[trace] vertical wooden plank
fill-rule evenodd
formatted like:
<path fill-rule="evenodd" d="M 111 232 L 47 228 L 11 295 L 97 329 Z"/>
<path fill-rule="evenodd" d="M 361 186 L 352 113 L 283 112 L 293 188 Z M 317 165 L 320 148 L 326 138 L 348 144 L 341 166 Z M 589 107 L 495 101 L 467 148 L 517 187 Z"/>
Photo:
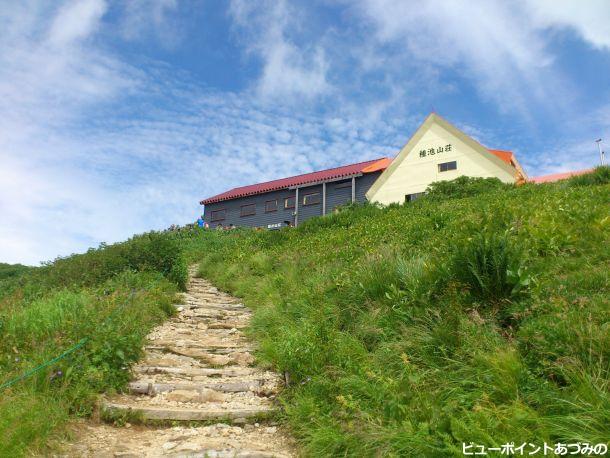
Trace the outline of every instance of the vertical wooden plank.
<path fill-rule="evenodd" d="M 322 185 L 322 215 L 325 215 L 326 213 L 326 185 L 325 181 Z"/>
<path fill-rule="evenodd" d="M 298 186 L 295 190 L 295 213 L 294 224 L 296 228 L 298 225 L 298 219 L 299 199 L 299 190 Z"/>

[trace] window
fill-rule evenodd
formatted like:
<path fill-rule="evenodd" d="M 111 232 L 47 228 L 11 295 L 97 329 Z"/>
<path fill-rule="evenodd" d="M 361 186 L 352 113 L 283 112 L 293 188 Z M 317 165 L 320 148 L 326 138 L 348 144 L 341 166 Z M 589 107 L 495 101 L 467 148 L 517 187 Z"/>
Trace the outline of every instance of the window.
<path fill-rule="evenodd" d="M 286 209 L 290 209 L 295 208 L 295 197 L 289 197 L 284 199 L 284 208 Z"/>
<path fill-rule="evenodd" d="M 438 164 L 439 173 L 440 172 L 444 172 L 454 170 L 458 169 L 457 168 L 457 163 L 456 161 L 452 161 L 450 162 L 442 163 Z"/>
<path fill-rule="evenodd" d="M 313 193 L 304 195 L 303 200 L 303 205 L 310 205 L 319 204 L 320 202 L 320 192 L 315 192 L 317 193 Z"/>
<path fill-rule="evenodd" d="M 352 182 L 351 184 L 351 180 L 349 181 L 342 182 L 336 185 L 335 188 L 336 189 L 351 188 Z"/>
<path fill-rule="evenodd" d="M 265 201 L 265 212 L 273 212 L 277 211 L 278 207 L 278 201 L 276 200 Z"/>
<path fill-rule="evenodd" d="M 212 211 L 211 214 L 211 220 L 212 222 L 216 221 L 220 221 L 225 219 L 226 215 L 226 210 L 224 209 L 220 210 Z"/>
<path fill-rule="evenodd" d="M 256 213 L 256 205 L 254 204 L 249 204 L 241 206 L 240 215 L 241 217 L 253 215 Z"/>
<path fill-rule="evenodd" d="M 405 195 L 405 202 L 411 202 L 421 197 L 426 193 L 422 192 L 419 192 L 421 193 L 417 193 L 409 194 Z"/>

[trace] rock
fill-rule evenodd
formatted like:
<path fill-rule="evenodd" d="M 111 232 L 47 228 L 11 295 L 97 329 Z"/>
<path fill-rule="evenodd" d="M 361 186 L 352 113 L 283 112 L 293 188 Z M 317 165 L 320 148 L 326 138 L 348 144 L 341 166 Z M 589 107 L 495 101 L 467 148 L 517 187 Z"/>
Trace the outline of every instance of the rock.
<path fill-rule="evenodd" d="M 198 402 L 200 395 L 198 391 L 192 390 L 176 390 L 166 394 L 168 395 L 164 396 L 167 400 L 179 402 Z"/>
<path fill-rule="evenodd" d="M 203 388 L 201 391 L 200 398 L 200 402 L 220 402 L 224 401 L 225 397 L 223 394 L 217 391 L 211 389 Z"/>
<path fill-rule="evenodd" d="M 230 355 L 235 362 L 239 365 L 242 366 L 246 366 L 250 365 L 254 363 L 255 359 L 250 353 L 233 353 Z"/>
<path fill-rule="evenodd" d="M 225 396 L 221 393 L 212 389 L 202 388 L 199 390 L 175 390 L 166 394 L 165 398 L 170 401 L 183 402 L 203 403 L 204 402 L 224 402 Z"/>
<path fill-rule="evenodd" d="M 167 442 L 163 444 L 162 447 L 165 450 L 170 450 L 176 447 L 177 444 L 173 442 Z"/>
<path fill-rule="evenodd" d="M 206 363 L 216 366 L 224 366 L 232 362 L 232 358 L 226 355 L 220 355 L 206 354 L 205 356 L 201 356 L 201 359 L 205 360 Z"/>

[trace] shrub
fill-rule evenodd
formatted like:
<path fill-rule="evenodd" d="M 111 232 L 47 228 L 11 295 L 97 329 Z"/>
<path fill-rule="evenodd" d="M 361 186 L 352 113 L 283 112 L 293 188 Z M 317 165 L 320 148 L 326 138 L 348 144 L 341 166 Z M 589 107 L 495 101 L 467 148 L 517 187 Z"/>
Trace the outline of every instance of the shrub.
<path fill-rule="evenodd" d="M 449 198 L 459 198 L 470 197 L 486 193 L 511 189 L 513 185 L 506 184 L 497 178 L 483 178 L 462 176 L 450 181 L 439 181 L 430 184 L 426 191 L 425 198 L 433 200 L 437 200 Z"/>
<path fill-rule="evenodd" d="M 31 271 L 30 275 L 19 277 L 11 280 L 20 285 L 34 297 L 51 288 L 72 287 L 86 287 L 99 285 L 125 271 L 150 272 L 158 272 L 177 285 L 181 290 L 185 287 L 188 273 L 186 262 L 182 247 L 177 239 L 169 233 L 152 232 L 136 236 L 124 242 L 111 245 L 102 244 L 96 249 L 91 249 L 83 254 L 77 254 L 57 259 Z"/>
<path fill-rule="evenodd" d="M 32 267 L 26 266 L 19 264 L 12 264 L 0 263 L 0 280 L 7 279 L 13 277 L 17 277 L 27 272 L 32 269 Z"/>

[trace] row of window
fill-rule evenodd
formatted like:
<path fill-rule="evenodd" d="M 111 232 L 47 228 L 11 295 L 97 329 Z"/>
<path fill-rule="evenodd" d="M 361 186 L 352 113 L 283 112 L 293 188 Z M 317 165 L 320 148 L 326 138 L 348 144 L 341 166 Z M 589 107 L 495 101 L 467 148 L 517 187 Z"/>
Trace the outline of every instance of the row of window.
<path fill-rule="evenodd" d="M 319 204 L 321 200 L 320 193 L 318 192 L 303 195 L 303 206 Z M 240 206 L 240 217 L 252 216 L 256 214 L 256 204 L 253 203 Z M 211 220 L 212 222 L 224 220 L 226 217 L 226 209 L 219 210 L 211 211 Z M 265 213 L 276 212 L 278 209 L 278 199 L 265 201 Z M 284 199 L 284 209 L 291 209 L 295 208 L 295 197 L 288 197 Z"/>
<path fill-rule="evenodd" d="M 303 205 L 312 205 L 319 204 L 321 200 L 320 192 L 317 192 L 303 195 Z M 241 217 L 251 216 L 256 214 L 256 204 L 241 205 L 240 212 Z M 444 172 L 451 171 L 457 169 L 457 161 L 451 161 L 438 164 L 438 172 Z M 274 212 L 278 210 L 278 199 L 265 201 L 265 213 Z M 224 220 L 226 217 L 226 209 L 212 211 L 211 218 L 212 222 Z M 295 208 L 295 197 L 288 197 L 284 199 L 284 209 L 291 209 Z M 337 189 L 351 187 L 351 181 L 339 183 L 334 187 Z M 406 201 L 411 201 L 420 197 L 424 193 L 411 194 L 406 196 Z"/>

